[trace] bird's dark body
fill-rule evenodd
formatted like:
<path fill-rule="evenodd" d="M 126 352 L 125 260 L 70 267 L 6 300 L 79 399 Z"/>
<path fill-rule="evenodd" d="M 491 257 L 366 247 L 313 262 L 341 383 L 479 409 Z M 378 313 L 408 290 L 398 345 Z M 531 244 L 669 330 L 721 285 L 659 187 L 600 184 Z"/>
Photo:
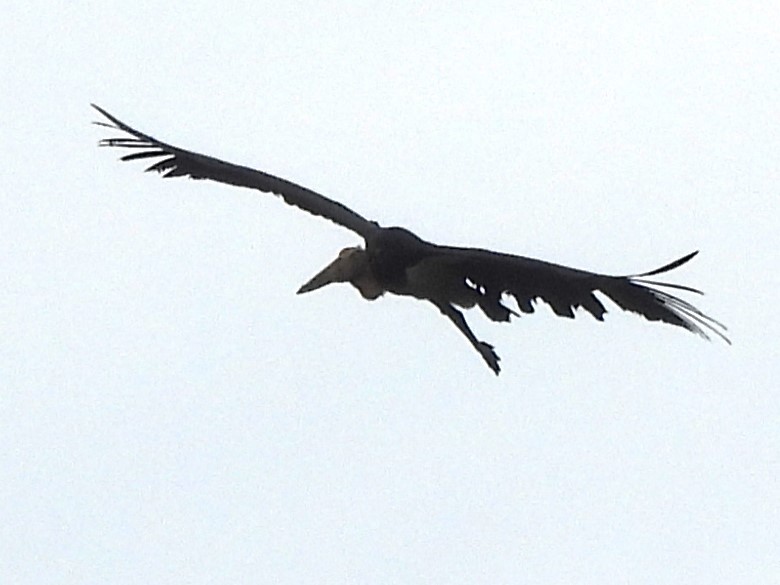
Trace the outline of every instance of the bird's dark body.
<path fill-rule="evenodd" d="M 583 309 L 599 320 L 603 320 L 606 309 L 596 292 L 609 298 L 622 309 L 640 314 L 649 320 L 669 323 L 708 338 L 708 333 L 713 333 L 728 342 L 723 332 L 725 327 L 686 301 L 669 293 L 668 289 L 700 293 L 689 287 L 646 279 L 674 269 L 694 258 L 696 251 L 650 272 L 626 276 L 609 276 L 524 257 L 475 248 L 450 247 L 433 244 L 400 227 L 383 228 L 340 203 L 294 183 L 264 172 L 179 148 L 156 139 L 125 124 L 101 108 L 94 106 L 109 122 L 96 123 L 131 135 L 102 140 L 99 145 L 131 149 L 121 160 L 158 159 L 145 170 L 159 172 L 165 177 L 188 176 L 197 179 L 207 179 L 278 195 L 287 203 L 340 225 L 360 235 L 365 240 L 365 248 L 345 248 L 331 264 L 299 289 L 299 293 L 312 291 L 332 282 L 350 282 L 366 299 L 373 300 L 388 292 L 429 301 L 455 325 L 495 373 L 499 373 L 499 359 L 491 345 L 476 338 L 457 307 L 477 307 L 492 321 L 507 321 L 517 313 L 501 302 L 508 296 L 513 297 L 520 312 L 531 314 L 539 301 L 548 304 L 557 315 L 572 318 L 577 308 Z"/>
<path fill-rule="evenodd" d="M 408 230 L 398 227 L 380 228 L 365 240 L 369 264 L 374 277 L 384 288 L 391 291 L 404 288 L 408 279 L 407 270 L 420 262 L 435 251 L 435 246 L 426 242 Z"/>

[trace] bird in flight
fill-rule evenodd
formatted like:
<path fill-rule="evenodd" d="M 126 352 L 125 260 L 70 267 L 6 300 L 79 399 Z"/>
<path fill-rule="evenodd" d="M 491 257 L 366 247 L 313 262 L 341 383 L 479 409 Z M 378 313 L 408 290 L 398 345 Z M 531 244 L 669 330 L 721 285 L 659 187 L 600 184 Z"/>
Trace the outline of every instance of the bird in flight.
<path fill-rule="evenodd" d="M 585 271 L 530 258 L 476 248 L 443 246 L 428 242 L 402 227 L 384 227 L 363 217 L 342 204 L 292 182 L 267 173 L 173 146 L 134 129 L 96 105 L 91 104 L 106 120 L 95 124 L 123 132 L 124 136 L 102 139 L 98 145 L 132 150 L 120 160 L 156 159 L 145 171 L 156 171 L 166 177 L 188 176 L 194 179 L 206 179 L 277 195 L 287 203 L 353 231 L 363 239 L 364 245 L 344 248 L 334 260 L 301 287 L 297 294 L 310 292 L 332 283 L 349 282 L 365 299 L 374 300 L 386 293 L 407 296 L 430 302 L 455 325 L 495 374 L 500 372 L 499 357 L 491 344 L 477 339 L 459 309 L 477 307 L 492 321 L 505 322 L 522 313 L 533 313 L 537 302 L 541 300 L 550 306 L 556 315 L 572 318 L 580 307 L 601 322 L 607 310 L 595 292 L 601 293 L 622 309 L 639 314 L 651 321 L 659 321 L 680 327 L 709 340 L 711 333 L 729 343 L 725 326 L 705 314 L 689 302 L 671 294 L 669 289 L 703 294 L 691 287 L 648 279 L 677 268 L 691 260 L 698 252 L 693 252 L 654 270 L 635 275 L 613 276 Z M 503 303 L 509 295 L 516 301 L 516 310 Z"/>

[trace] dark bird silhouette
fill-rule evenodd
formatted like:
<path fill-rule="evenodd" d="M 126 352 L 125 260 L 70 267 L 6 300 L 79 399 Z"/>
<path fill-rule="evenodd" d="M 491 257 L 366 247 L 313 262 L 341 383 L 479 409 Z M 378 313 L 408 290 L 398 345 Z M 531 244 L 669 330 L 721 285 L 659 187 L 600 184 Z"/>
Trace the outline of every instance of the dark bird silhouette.
<path fill-rule="evenodd" d="M 134 129 L 94 104 L 94 108 L 109 121 L 95 123 L 130 135 L 100 140 L 99 146 L 125 148 L 135 151 L 120 157 L 123 161 L 158 159 L 145 171 L 156 171 L 167 177 L 189 176 L 194 179 L 206 179 L 278 195 L 287 203 L 349 229 L 363 238 L 365 246 L 344 248 L 338 257 L 299 289 L 298 294 L 309 292 L 334 282 L 350 282 L 367 300 L 374 300 L 387 292 L 428 301 L 450 319 L 496 374 L 500 371 L 499 358 L 492 345 L 477 339 L 458 308 L 478 307 L 491 321 L 504 322 L 520 314 L 504 304 L 505 296 L 514 297 L 520 313 L 532 313 L 536 302 L 540 300 L 548 304 L 557 315 L 572 318 L 580 307 L 602 322 L 607 309 L 594 292 L 600 292 L 624 310 L 640 314 L 650 321 L 660 321 L 683 328 L 706 339 L 713 333 L 730 344 L 724 333 L 726 328 L 688 302 L 667 292 L 671 289 L 703 294 L 694 288 L 647 279 L 680 267 L 699 253 L 695 251 L 650 272 L 624 276 L 610 276 L 571 268 L 530 258 L 474 248 L 441 246 L 423 240 L 404 228 L 382 226 L 365 218 L 338 202 L 279 177 L 173 146 Z"/>

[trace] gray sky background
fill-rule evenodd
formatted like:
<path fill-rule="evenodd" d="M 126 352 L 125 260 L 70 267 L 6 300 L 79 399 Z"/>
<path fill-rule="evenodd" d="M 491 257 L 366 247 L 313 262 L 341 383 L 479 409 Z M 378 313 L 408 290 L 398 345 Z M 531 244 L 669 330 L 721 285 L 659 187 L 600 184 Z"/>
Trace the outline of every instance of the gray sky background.
<path fill-rule="evenodd" d="M 780 329 L 776 315 L 779 299 L 780 13 L 770 2 L 602 3 L 445 3 L 211 2 L 16 2 L 4 10 L 0 215 L 0 576 L 8 584 L 339 583 L 780 583 Z M 451 324 L 426 304 L 390 297 L 368 304 L 346 285 L 296 297 L 298 287 L 357 237 L 263 194 L 207 183 L 159 179 L 95 146 L 108 132 L 92 125 L 91 101 L 161 139 L 283 176 L 326 194 L 387 225 L 403 225 L 434 242 L 489 247 L 616 275 L 648 270 L 698 248 L 702 254 L 669 278 L 707 291 L 695 304 L 729 325 L 732 348 L 613 310 L 601 324 L 584 315 L 566 321 L 544 309 L 504 326 L 470 314 L 477 336 L 496 344 L 505 371 L 496 379 Z"/>

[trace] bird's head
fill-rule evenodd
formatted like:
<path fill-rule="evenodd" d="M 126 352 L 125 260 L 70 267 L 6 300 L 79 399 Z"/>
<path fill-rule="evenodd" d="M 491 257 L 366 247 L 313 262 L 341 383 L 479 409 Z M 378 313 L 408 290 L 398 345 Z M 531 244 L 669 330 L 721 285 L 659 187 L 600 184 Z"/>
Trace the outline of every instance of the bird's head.
<path fill-rule="evenodd" d="M 328 265 L 305 284 L 298 289 L 297 294 L 301 294 L 315 290 L 332 283 L 349 282 L 358 289 L 364 298 L 372 300 L 382 295 L 385 291 L 376 281 L 371 272 L 366 251 L 360 247 L 349 247 L 342 250 L 336 259 Z"/>

